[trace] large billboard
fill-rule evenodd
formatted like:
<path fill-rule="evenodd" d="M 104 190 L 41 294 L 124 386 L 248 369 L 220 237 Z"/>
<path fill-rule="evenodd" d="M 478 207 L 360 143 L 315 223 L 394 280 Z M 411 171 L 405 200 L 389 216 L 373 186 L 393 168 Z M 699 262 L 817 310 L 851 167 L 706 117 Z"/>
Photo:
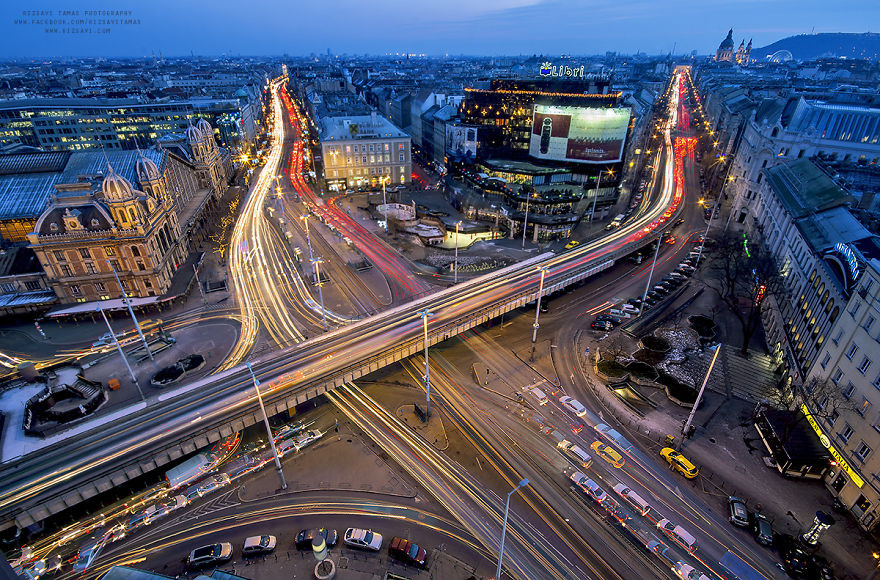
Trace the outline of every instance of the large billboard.
<path fill-rule="evenodd" d="M 630 108 L 587 108 L 560 106 L 534 105 L 533 124 L 529 147 L 529 156 L 538 159 L 585 163 L 604 163 L 621 161 L 631 113 Z"/>
<path fill-rule="evenodd" d="M 450 124 L 446 124 L 446 151 L 451 155 L 459 157 L 466 157 L 475 158 L 477 151 L 477 127 L 464 125 Z"/>

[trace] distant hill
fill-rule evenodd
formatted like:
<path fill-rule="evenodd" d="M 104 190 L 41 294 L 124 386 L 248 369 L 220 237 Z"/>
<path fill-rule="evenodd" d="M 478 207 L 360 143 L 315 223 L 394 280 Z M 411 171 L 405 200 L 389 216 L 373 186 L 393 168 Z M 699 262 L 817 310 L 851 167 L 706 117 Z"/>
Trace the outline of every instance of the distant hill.
<path fill-rule="evenodd" d="M 789 50 L 795 60 L 811 60 L 822 57 L 842 57 L 875 60 L 880 59 L 880 34 L 874 33 L 821 33 L 819 34 L 801 35 L 786 37 L 767 46 L 753 49 L 751 53 L 752 57 L 759 61 L 765 60 L 766 56 L 781 50 Z"/>

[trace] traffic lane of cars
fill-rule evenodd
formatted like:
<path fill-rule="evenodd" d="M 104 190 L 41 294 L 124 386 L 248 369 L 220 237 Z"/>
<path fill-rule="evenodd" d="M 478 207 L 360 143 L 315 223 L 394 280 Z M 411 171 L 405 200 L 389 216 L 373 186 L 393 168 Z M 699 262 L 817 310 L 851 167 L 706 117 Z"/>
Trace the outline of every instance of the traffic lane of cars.
<path fill-rule="evenodd" d="M 594 473 L 600 485 L 604 482 L 608 488 L 613 489 L 619 485 L 624 485 L 639 496 L 650 498 L 651 505 L 645 517 L 656 525 L 659 531 L 665 532 L 668 540 L 672 540 L 684 548 L 690 543 L 698 543 L 693 533 L 701 532 L 707 537 L 715 541 L 709 543 L 710 549 L 703 549 L 695 555 L 699 561 L 711 570 L 718 567 L 715 563 L 728 548 L 725 544 L 703 528 L 707 524 L 722 528 L 717 524 L 708 521 L 703 512 L 712 513 L 702 509 L 695 507 L 684 501 L 692 513 L 686 515 L 673 505 L 674 501 L 667 501 L 645 482 L 655 477 L 650 468 L 646 467 L 638 456 L 630 453 L 632 446 L 620 447 L 624 455 L 634 460 L 626 463 L 627 469 L 615 469 L 611 463 L 593 461 L 589 466 L 589 471 Z M 583 431 L 585 437 L 581 437 L 576 431 L 570 438 L 579 446 L 585 446 L 584 441 L 600 435 L 597 426 L 605 427 L 605 432 L 617 433 L 603 424 L 596 423 Z M 679 455 L 680 461 L 674 462 L 670 467 L 685 477 L 696 477 L 697 468 L 686 457 Z M 683 500 L 674 481 L 661 482 L 661 487 L 679 500 Z M 649 474 L 648 478 L 642 479 L 632 471 L 637 469 L 635 465 L 644 469 Z M 571 461 L 583 472 L 587 472 L 583 462 Z M 564 413 L 570 410 L 560 401 L 560 412 Z M 663 513 L 671 513 L 675 519 L 664 518 Z M 618 441 L 609 437 L 608 443 L 615 445 Z M 635 509 L 639 507 L 627 502 L 629 507 Z M 665 524 L 671 524 L 668 530 L 664 529 Z M 704 523 L 696 524 L 701 519 Z M 659 508 L 653 507 L 659 504 Z"/>

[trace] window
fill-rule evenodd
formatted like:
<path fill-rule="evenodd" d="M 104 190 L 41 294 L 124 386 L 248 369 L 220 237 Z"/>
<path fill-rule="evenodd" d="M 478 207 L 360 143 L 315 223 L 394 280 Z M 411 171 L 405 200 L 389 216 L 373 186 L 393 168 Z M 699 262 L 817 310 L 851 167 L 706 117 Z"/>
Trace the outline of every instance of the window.
<path fill-rule="evenodd" d="M 118 272 L 120 269 L 120 265 L 118 261 L 119 260 L 111 260 L 110 262 L 113 269 Z"/>
<path fill-rule="evenodd" d="M 113 247 L 109 246 L 105 246 L 104 248 L 105 254 L 107 257 L 111 257 L 115 255 L 115 250 Z"/>
<path fill-rule="evenodd" d="M 98 283 L 95 283 L 96 290 L 100 293 L 102 293 L 106 292 L 106 288 L 105 284 L 101 282 L 96 282 Z"/>
<path fill-rule="evenodd" d="M 367 162 L 367 156 L 362 156 L 362 164 L 366 164 Z"/>
<path fill-rule="evenodd" d="M 880 389 L 880 374 L 878 374 L 878 375 L 874 380 L 872 384 L 876 388 Z"/>
<path fill-rule="evenodd" d="M 375 148 L 374 144 L 370 144 L 369 146 L 369 150 L 372 154 L 373 153 L 375 152 Z"/>
<path fill-rule="evenodd" d="M 384 143 L 384 149 L 385 151 L 389 151 L 390 147 L 388 143 Z"/>
<path fill-rule="evenodd" d="M 88 248 L 80 248 L 79 250 L 80 256 L 84 259 L 91 259 L 91 255 Z"/>
<path fill-rule="evenodd" d="M 70 266 L 66 264 L 62 265 L 61 266 L 62 275 L 66 277 L 69 277 L 73 275 L 73 273 Z"/>
<path fill-rule="evenodd" d="M 141 271 L 145 271 L 146 269 L 144 263 L 140 261 L 138 261 L 137 264 L 138 270 Z"/>
<path fill-rule="evenodd" d="M 836 409 L 831 412 L 831 413 L 827 420 L 828 424 L 833 427 L 839 417 L 839 413 Z"/>
<path fill-rule="evenodd" d="M 31 291 L 35 291 L 40 289 L 40 283 L 37 281 L 33 280 L 31 281 L 27 281 L 25 282 L 25 286 L 26 290 Z"/>
<path fill-rule="evenodd" d="M 872 450 L 866 443 L 862 442 L 861 441 L 855 452 L 855 456 L 862 462 L 865 462 L 867 458 L 870 454 Z"/>
<path fill-rule="evenodd" d="M 854 300 L 851 309 L 849 310 L 849 314 L 853 317 L 855 317 L 860 307 L 861 303 L 859 300 Z"/>
<path fill-rule="evenodd" d="M 831 377 L 831 381 L 836 385 L 838 385 L 844 374 L 839 368 L 834 371 L 834 372 Z"/>
<path fill-rule="evenodd" d="M 401 152 L 399 155 L 399 162 L 404 162 L 405 160 L 405 154 Z"/>
<path fill-rule="evenodd" d="M 84 266 L 86 266 L 86 270 L 88 274 L 96 274 L 97 270 L 93 262 L 89 262 Z"/>
<path fill-rule="evenodd" d="M 76 285 L 72 285 L 69 287 L 70 289 L 71 294 L 77 296 L 81 294 L 81 290 L 80 286 Z"/>
<path fill-rule="evenodd" d="M 138 257 L 141 255 L 140 252 L 139 248 L 136 246 L 131 246 L 131 252 L 133 256 Z"/>
<path fill-rule="evenodd" d="M 152 288 L 152 285 L 149 279 L 144 279 L 143 283 L 144 283 L 145 288 L 150 289 L 148 288 Z"/>
<path fill-rule="evenodd" d="M 826 352 L 820 364 L 823 369 L 826 368 L 827 365 L 830 360 L 831 357 L 830 353 Z"/>
<path fill-rule="evenodd" d="M 852 343 L 847 351 L 845 355 L 849 360 L 852 360 L 854 356 L 855 356 L 859 349 L 858 345 L 854 343 Z"/>
<path fill-rule="evenodd" d="M 823 411 L 826 407 L 829 401 L 829 396 L 827 395 L 823 395 L 816 403 L 817 408 L 819 411 Z"/>
<path fill-rule="evenodd" d="M 866 374 L 872 363 L 872 361 L 865 356 L 863 356 L 863 359 L 858 367 L 858 371 L 862 374 Z"/>
<path fill-rule="evenodd" d="M 839 345 L 839 343 L 842 338 L 843 334 L 843 330 L 839 330 L 837 334 L 832 338 L 832 342 L 836 345 Z"/>
<path fill-rule="evenodd" d="M 864 331 L 869 332 L 875 321 L 875 319 L 873 315 L 869 315 L 865 321 L 863 325 Z"/>
<path fill-rule="evenodd" d="M 845 424 L 843 428 L 838 435 L 841 440 L 845 443 L 847 443 L 855 431 L 852 428 L 849 424 Z"/>
<path fill-rule="evenodd" d="M 127 292 L 129 288 L 129 285 L 127 280 L 121 280 L 120 283 L 123 290 Z"/>
<path fill-rule="evenodd" d="M 872 405 L 870 401 L 867 398 L 863 397 L 861 403 L 857 409 L 856 409 L 859 414 L 863 416 L 869 411 Z"/>
<path fill-rule="evenodd" d="M 399 151 L 403 151 L 404 149 L 404 145 L 403 143 L 399 143 L 398 145 L 398 149 Z"/>
<path fill-rule="evenodd" d="M 59 250 L 55 250 L 53 253 L 56 260 L 57 261 L 65 261 L 65 256 L 63 252 Z"/>

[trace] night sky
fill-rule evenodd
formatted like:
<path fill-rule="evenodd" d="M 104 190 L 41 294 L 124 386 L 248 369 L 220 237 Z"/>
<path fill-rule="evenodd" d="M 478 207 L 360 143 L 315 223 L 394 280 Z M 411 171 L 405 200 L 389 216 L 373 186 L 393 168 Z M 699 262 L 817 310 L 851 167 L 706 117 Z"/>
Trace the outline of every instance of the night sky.
<path fill-rule="evenodd" d="M 700 54 L 712 53 L 732 26 L 736 44 L 752 37 L 757 48 L 786 36 L 814 32 L 870 32 L 870 25 L 880 25 L 880 2 L 873 0 L 736 0 L 447 0 L 427 2 L 416 0 L 152 0 L 7 0 L 3 5 L 1 57 L 115 56 L 186 55 L 307 55 L 311 53 L 358 54 L 410 53 L 491 55 L 632 53 L 642 51 L 651 54 L 697 50 Z M 87 15 L 85 11 L 128 11 L 122 15 Z M 51 15 L 26 15 L 25 11 L 49 11 Z M 60 11 L 79 11 L 77 15 L 62 15 Z M 102 23 L 103 18 L 119 22 Z"/>

